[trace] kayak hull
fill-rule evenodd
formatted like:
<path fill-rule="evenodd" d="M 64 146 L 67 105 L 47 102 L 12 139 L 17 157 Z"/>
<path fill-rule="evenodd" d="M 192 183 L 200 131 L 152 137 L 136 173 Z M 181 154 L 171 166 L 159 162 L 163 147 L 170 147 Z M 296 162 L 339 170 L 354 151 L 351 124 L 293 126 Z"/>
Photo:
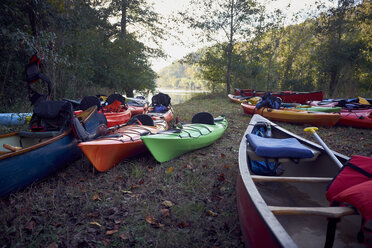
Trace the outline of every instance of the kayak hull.
<path fill-rule="evenodd" d="M 140 137 L 145 134 L 150 133 L 155 133 L 166 129 L 167 125 L 165 122 L 159 123 L 155 126 L 147 126 L 131 125 L 120 128 L 110 135 L 99 139 L 85 142 L 81 142 L 78 146 L 95 168 L 97 170 L 101 172 L 107 171 L 115 166 L 125 159 L 132 157 L 147 151 L 147 150 Z"/>
<path fill-rule="evenodd" d="M 291 123 L 302 124 L 307 124 L 323 126 L 334 126 L 339 120 L 342 115 L 335 113 L 310 112 L 307 111 L 291 109 L 272 109 L 262 108 L 257 110 L 254 105 L 243 103 L 241 105 L 243 109 L 244 113 L 252 115 L 254 114 L 258 114 L 272 120 Z"/>
<path fill-rule="evenodd" d="M 215 125 L 201 124 L 187 124 L 183 126 L 180 133 L 169 132 L 161 133 L 153 135 L 149 135 L 141 137 L 144 143 L 154 157 L 158 162 L 165 162 L 177 157 L 188 152 L 208 146 L 215 142 L 219 138 L 222 136 L 227 127 L 227 121 L 224 117 L 223 120 L 215 122 Z"/>

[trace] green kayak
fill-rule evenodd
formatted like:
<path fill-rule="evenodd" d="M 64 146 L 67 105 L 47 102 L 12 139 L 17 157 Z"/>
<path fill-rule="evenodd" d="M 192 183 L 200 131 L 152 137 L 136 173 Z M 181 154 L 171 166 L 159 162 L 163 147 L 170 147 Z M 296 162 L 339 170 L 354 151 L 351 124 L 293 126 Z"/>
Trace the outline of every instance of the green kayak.
<path fill-rule="evenodd" d="M 333 112 L 340 113 L 341 109 L 341 107 L 321 107 L 306 105 L 299 105 L 301 106 L 296 106 L 296 109 L 304 110 L 308 111 L 317 112 L 325 112 L 329 113 Z"/>
<path fill-rule="evenodd" d="M 158 162 L 165 162 L 177 157 L 185 153 L 211 145 L 215 141 L 222 136 L 227 127 L 227 121 L 225 117 L 221 116 L 214 118 L 210 113 L 202 112 L 195 115 L 192 119 L 192 124 L 184 124 L 181 129 L 168 130 L 155 134 L 146 135 L 141 137 L 142 140 L 151 153 Z"/>

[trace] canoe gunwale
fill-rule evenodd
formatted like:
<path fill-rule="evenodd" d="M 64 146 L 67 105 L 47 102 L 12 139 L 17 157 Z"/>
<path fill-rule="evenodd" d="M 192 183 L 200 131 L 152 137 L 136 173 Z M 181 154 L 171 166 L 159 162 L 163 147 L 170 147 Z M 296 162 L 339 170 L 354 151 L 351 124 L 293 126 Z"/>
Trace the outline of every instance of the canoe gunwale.
<path fill-rule="evenodd" d="M 31 146 L 24 148 L 21 149 L 17 151 L 7 153 L 0 155 L 0 161 L 8 158 L 20 155 L 45 146 L 54 142 L 70 134 L 73 131 L 70 129 L 65 131 L 60 134 L 50 138 Z M 11 137 L 9 136 L 14 136 L 18 135 L 18 132 L 15 132 L 7 134 L 1 135 L 0 134 L 0 138 Z"/>

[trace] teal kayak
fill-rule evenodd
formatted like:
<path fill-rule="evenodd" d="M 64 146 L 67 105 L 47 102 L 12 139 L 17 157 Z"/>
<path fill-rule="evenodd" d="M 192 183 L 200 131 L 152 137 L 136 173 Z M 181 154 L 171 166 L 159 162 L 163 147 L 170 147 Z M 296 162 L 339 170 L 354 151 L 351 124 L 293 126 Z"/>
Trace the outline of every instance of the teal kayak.
<path fill-rule="evenodd" d="M 204 112 L 195 115 L 193 118 L 192 124 L 185 124 L 179 129 L 169 130 L 154 134 L 143 136 L 141 138 L 143 142 L 154 157 L 159 162 L 165 162 L 177 157 L 185 153 L 211 145 L 213 143 L 222 136 L 226 129 L 228 124 L 226 118 L 222 116 L 215 118 L 208 113 Z M 210 115 L 207 122 L 203 121 L 204 118 L 198 118 L 198 116 L 204 117 Z"/>

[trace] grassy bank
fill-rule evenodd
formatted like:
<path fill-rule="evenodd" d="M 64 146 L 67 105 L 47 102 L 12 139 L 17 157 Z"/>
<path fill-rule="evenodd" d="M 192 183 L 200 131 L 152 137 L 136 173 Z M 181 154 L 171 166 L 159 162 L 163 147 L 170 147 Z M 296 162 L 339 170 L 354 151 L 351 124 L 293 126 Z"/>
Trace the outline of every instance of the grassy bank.
<path fill-rule="evenodd" d="M 240 106 L 229 102 L 227 97 L 203 96 L 181 105 L 174 106 L 175 111 L 182 121 L 189 122 L 195 113 L 203 111 L 211 112 L 215 116 L 223 114 L 228 118 L 229 126 L 223 137 L 209 147 L 189 153 L 171 161 L 161 164 L 156 162 L 149 153 L 122 162 L 108 172 L 102 173 L 93 170 L 88 160 L 83 158 L 44 180 L 10 196 L 0 201 L 0 242 L 3 247 L 149 247 L 242 247 L 235 195 L 235 182 L 238 171 L 238 146 L 251 117 L 244 114 Z M 372 134 L 370 130 L 342 127 L 320 128 L 319 134 L 332 149 L 350 156 L 354 154 L 372 156 Z M 306 126 L 277 123 L 284 127 L 307 138 L 313 138 L 301 130 Z"/>

